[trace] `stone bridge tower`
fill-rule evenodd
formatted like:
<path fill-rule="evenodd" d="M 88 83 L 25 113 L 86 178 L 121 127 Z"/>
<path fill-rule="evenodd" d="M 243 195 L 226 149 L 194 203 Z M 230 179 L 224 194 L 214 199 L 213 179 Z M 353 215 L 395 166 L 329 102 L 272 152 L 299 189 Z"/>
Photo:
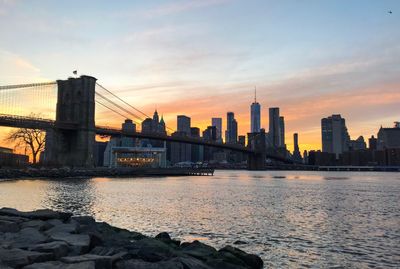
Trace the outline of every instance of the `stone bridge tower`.
<path fill-rule="evenodd" d="M 82 76 L 78 78 L 70 78 L 67 80 L 58 80 L 58 97 L 57 102 L 55 128 L 47 133 L 46 149 L 46 164 L 54 166 L 85 167 L 94 167 L 94 161 L 95 125 L 95 92 L 96 78 L 88 76 Z"/>
<path fill-rule="evenodd" d="M 254 133 L 248 133 L 248 147 L 250 147 L 250 149 L 254 150 L 255 153 L 251 154 L 248 155 L 248 161 L 247 166 L 249 170 L 261 170 L 265 169 L 266 165 L 265 166 L 266 158 L 266 137 L 265 130 L 261 128 L 260 132 Z"/>

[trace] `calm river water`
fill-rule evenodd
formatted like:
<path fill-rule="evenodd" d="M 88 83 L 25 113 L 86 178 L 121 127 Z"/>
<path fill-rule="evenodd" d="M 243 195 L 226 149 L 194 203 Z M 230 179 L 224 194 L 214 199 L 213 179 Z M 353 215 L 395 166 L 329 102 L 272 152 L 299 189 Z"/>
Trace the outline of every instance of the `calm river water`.
<path fill-rule="evenodd" d="M 217 247 L 233 243 L 239 240 L 247 243 L 237 246 L 249 252 L 261 255 L 267 267 L 278 268 L 297 267 L 334 267 L 363 268 L 367 267 L 400 268 L 400 173 L 313 172 L 275 171 L 258 172 L 242 171 L 217 171 L 213 177 L 120 178 L 106 178 L 55 180 L 20 180 L 0 183 L 0 207 L 12 207 L 22 210 L 31 210 L 41 208 L 49 208 L 81 214 L 90 214 L 100 221 L 105 221 L 113 225 L 141 232 L 153 236 L 162 231 L 167 231 L 174 237 L 187 241 L 197 239 Z"/>

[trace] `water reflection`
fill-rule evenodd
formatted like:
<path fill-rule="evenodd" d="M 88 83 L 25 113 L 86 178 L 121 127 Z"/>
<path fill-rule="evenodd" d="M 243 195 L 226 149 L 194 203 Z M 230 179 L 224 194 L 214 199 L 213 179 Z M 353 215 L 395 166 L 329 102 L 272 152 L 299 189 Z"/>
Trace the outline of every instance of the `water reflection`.
<path fill-rule="evenodd" d="M 41 203 L 44 207 L 49 208 L 60 211 L 66 212 L 70 212 L 77 215 L 94 215 L 95 189 L 95 185 L 91 181 L 91 179 L 73 178 L 72 179 L 54 180 L 49 180 L 46 190 Z"/>
<path fill-rule="evenodd" d="M 266 267 L 278 268 L 301 267 L 325 268 L 330 267 L 364 268 L 369 267 L 398 267 L 400 254 L 399 242 L 400 234 L 400 183 L 398 174 L 392 173 L 322 172 L 275 171 L 271 172 L 227 171 L 217 171 L 214 177 L 159 178 L 109 179 L 102 178 L 61 180 L 29 180 L 0 183 L 0 206 L 16 207 L 22 210 L 29 210 L 45 207 L 82 214 L 91 214 L 101 221 L 106 221 L 114 225 L 154 235 L 161 231 L 167 231 L 174 237 L 184 240 L 198 239 L 218 247 L 233 243 L 238 240 L 248 242 L 239 246 L 247 251 L 260 254 L 266 262 Z M 346 180 L 325 180 L 325 178 L 346 178 Z"/>

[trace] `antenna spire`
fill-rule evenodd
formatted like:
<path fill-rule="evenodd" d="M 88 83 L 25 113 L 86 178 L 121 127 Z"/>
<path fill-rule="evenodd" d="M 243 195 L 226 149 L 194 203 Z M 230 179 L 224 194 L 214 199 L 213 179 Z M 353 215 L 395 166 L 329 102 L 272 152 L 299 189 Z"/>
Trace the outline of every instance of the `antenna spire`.
<path fill-rule="evenodd" d="M 257 101 L 256 98 L 257 97 L 256 94 L 256 85 L 255 87 L 254 92 L 254 96 L 255 100 L 254 98 L 256 104 Z"/>

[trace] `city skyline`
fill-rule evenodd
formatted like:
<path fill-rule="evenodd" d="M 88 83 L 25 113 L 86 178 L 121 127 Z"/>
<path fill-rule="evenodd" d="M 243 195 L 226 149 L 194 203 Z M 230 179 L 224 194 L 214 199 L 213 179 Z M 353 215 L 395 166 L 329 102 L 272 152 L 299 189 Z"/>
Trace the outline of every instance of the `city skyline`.
<path fill-rule="evenodd" d="M 91 13 L 93 4 L 79 3 L 79 10 L 73 3 L 53 5 L 50 0 L 37 3 L 14 1 L 0 1 L 0 24 L 14 26 L 1 28 L 0 55 L 0 80 L 2 85 L 67 78 L 76 68 L 80 74 L 93 75 L 128 101 L 150 114 L 156 106 L 163 115 L 167 126 L 176 126 L 176 115 L 183 114 L 191 117 L 193 124 L 203 130 L 209 125 L 212 117 L 225 117 L 227 111 L 234 111 L 239 127 L 238 135 L 246 134 L 250 128 L 250 116 L 249 105 L 253 99 L 253 85 L 257 85 L 257 99 L 261 106 L 261 127 L 268 129 L 268 107 L 279 107 L 285 118 L 286 142 L 288 149 L 293 150 L 292 134 L 296 132 L 300 135 L 300 149 L 321 149 L 320 119 L 329 115 L 340 114 L 345 118 L 352 139 L 377 133 L 379 126 L 392 126 L 392 122 L 398 120 L 400 109 L 398 105 L 400 80 L 398 76 L 400 63 L 398 58 L 400 34 L 396 30 L 399 24 L 398 1 L 363 1 L 361 6 L 355 2 L 339 1 L 332 3 L 310 2 L 304 5 L 289 1 L 278 4 L 267 1 L 255 1 L 251 3 L 223 0 L 132 3 L 121 1 L 117 3 L 97 2 L 96 12 Z M 225 120 L 222 129 L 226 131 Z M 390 9 L 394 14 L 386 13 Z"/>

